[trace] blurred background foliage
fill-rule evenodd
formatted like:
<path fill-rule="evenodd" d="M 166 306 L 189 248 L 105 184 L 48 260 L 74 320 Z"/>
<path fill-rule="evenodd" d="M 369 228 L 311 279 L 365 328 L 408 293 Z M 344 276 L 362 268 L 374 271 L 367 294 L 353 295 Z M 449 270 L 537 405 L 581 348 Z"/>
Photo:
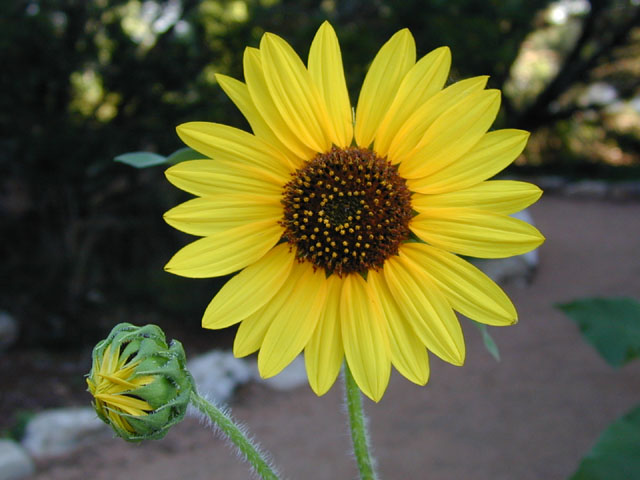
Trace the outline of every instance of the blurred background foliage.
<path fill-rule="evenodd" d="M 490 87 L 503 89 L 503 107 L 497 125 L 529 129 L 533 134 L 527 152 L 513 167 L 529 173 L 541 171 L 578 177 L 604 175 L 618 179 L 635 173 L 640 161 L 640 0 L 489 0 L 482 2 L 471 0 L 166 0 L 5 0 L 0 3 L 0 205 L 2 249 L 0 308 L 13 314 L 23 325 L 19 344 L 61 346 L 95 339 L 118 321 L 130 321 L 133 314 L 150 312 L 197 329 L 203 307 L 224 280 L 192 281 L 167 275 L 161 267 L 188 238 L 163 224 L 162 213 L 187 197 L 164 181 L 162 168 L 135 170 L 111 160 L 120 153 L 141 150 L 167 154 L 181 147 L 173 128 L 179 123 L 192 120 L 214 121 L 247 128 L 246 122 L 217 85 L 213 74 L 220 72 L 242 79 L 242 56 L 245 45 L 256 46 L 265 30 L 284 36 L 305 60 L 313 34 L 324 19 L 332 21 L 340 39 L 351 98 L 354 105 L 367 66 L 381 45 L 397 30 L 408 26 L 415 37 L 420 56 L 441 45 L 450 45 L 454 57 L 450 81 L 483 74 L 491 74 Z"/>

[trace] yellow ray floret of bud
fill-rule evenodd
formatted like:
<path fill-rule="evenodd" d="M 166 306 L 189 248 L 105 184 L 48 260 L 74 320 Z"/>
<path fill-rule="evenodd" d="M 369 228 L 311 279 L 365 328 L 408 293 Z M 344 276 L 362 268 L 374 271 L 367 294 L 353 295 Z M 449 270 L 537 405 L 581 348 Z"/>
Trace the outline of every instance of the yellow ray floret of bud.
<path fill-rule="evenodd" d="M 128 358 L 121 358 L 119 350 L 112 351 L 111 345 L 106 348 L 98 369 L 97 382 L 87 379 L 89 389 L 96 400 L 96 407 L 106 413 L 110 419 L 124 429 L 132 433 L 133 429 L 125 419 L 121 417 L 121 413 L 136 416 L 145 416 L 154 409 L 147 401 L 128 395 L 128 392 L 149 384 L 154 380 L 153 376 L 134 376 L 135 370 L 139 362 L 127 363 Z"/>

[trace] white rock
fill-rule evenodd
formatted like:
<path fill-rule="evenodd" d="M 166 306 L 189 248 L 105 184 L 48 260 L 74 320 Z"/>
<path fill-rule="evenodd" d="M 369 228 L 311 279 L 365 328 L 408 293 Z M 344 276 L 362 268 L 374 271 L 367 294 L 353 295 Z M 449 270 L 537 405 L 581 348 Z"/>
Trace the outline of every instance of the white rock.
<path fill-rule="evenodd" d="M 542 189 L 545 195 L 551 193 L 559 192 L 566 186 L 568 182 L 565 178 L 561 176 L 549 175 L 533 177 L 530 182 L 536 185 Z"/>
<path fill-rule="evenodd" d="M 255 380 L 275 390 L 284 391 L 294 389 L 307 383 L 307 375 L 303 356 L 299 356 L 294 359 L 292 363 L 285 368 L 282 372 L 275 376 L 267 379 L 262 378 L 260 375 L 256 363 L 253 367 L 253 373 Z"/>
<path fill-rule="evenodd" d="M 567 185 L 564 190 L 565 196 L 594 199 L 601 199 L 606 197 L 609 188 L 607 183 L 603 181 L 589 180 L 583 180 Z"/>
<path fill-rule="evenodd" d="M 196 357 L 188 361 L 187 367 L 194 379 L 198 393 L 210 400 L 221 403 L 227 403 L 236 387 L 249 381 L 252 377 L 252 370 L 248 363 L 242 359 L 235 358 L 231 352 L 214 350 Z"/>
<path fill-rule="evenodd" d="M 517 258 L 522 258 L 525 263 L 530 267 L 534 269 L 538 266 L 539 260 L 537 248 L 531 251 L 521 255 Z M 535 226 L 534 220 L 530 213 L 528 209 L 523 210 L 512 214 L 511 216 L 518 219 L 530 224 L 530 225 Z"/>
<path fill-rule="evenodd" d="M 34 458 L 44 458 L 63 454 L 71 451 L 85 443 L 89 439 L 100 436 L 110 431 L 108 426 L 98 418 L 92 407 L 73 407 L 48 410 L 38 414 L 27 424 L 25 435 L 22 441 L 22 445 Z"/>
<path fill-rule="evenodd" d="M 32 460 L 21 446 L 15 442 L 10 440 L 0 440 L 0 480 L 17 480 L 32 474 L 36 471 Z"/>
<path fill-rule="evenodd" d="M 495 282 L 501 285 L 512 284 L 523 287 L 529 284 L 535 272 L 535 268 L 526 262 L 523 255 L 501 259 L 487 259 L 473 260 L 473 264 L 481 270 Z"/>
<path fill-rule="evenodd" d="M 625 182 L 612 183 L 610 191 L 611 197 L 616 200 L 635 200 L 640 198 L 640 181 L 623 181 Z"/>
<path fill-rule="evenodd" d="M 13 316 L 6 312 L 2 311 L 0 314 L 0 351 L 4 350 L 14 344 L 18 338 L 19 334 L 19 327 L 17 322 Z"/>

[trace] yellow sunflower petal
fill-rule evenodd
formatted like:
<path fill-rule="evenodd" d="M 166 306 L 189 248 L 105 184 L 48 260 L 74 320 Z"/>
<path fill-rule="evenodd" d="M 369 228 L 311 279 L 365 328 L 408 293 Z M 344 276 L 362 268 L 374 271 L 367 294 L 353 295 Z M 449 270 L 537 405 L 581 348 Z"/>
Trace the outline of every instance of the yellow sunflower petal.
<path fill-rule="evenodd" d="M 370 271 L 367 280 L 377 295 L 385 314 L 391 350 L 391 361 L 398 371 L 412 382 L 421 385 L 425 385 L 429 378 L 430 369 L 427 351 L 425 346 L 419 339 L 399 308 L 387 285 L 382 272 Z"/>
<path fill-rule="evenodd" d="M 151 376 L 141 377 L 145 380 L 141 381 L 139 377 L 135 379 L 135 383 L 123 378 L 116 374 L 104 374 L 100 377 L 108 381 L 108 393 L 120 393 L 124 391 L 131 390 L 143 385 L 151 383 L 155 378 Z"/>
<path fill-rule="evenodd" d="M 388 336 L 384 323 L 384 314 L 375 294 L 371 291 L 365 280 L 359 274 L 352 274 L 344 277 L 340 306 L 341 328 L 346 360 L 356 382 L 363 393 L 376 402 L 380 400 L 388 384 L 390 373 L 390 348 Z"/>
<path fill-rule="evenodd" d="M 258 366 L 260 373 L 263 378 L 271 377 L 281 372 L 304 348 L 315 330 L 326 300 L 327 284 L 324 271 L 319 270 L 315 271 L 311 263 L 303 263 L 296 266 L 304 271 L 286 303 L 272 322 L 266 334 L 258 355 Z"/>
<path fill-rule="evenodd" d="M 417 62 L 408 72 L 404 78 L 392 103 L 381 122 L 376 135 L 374 149 L 379 156 L 386 156 L 391 142 L 410 116 L 421 106 L 434 95 L 442 89 L 448 76 L 451 63 L 451 54 L 448 47 L 442 47 L 432 51 Z"/>
<path fill-rule="evenodd" d="M 542 191 L 536 186 L 530 183 L 505 180 L 498 180 L 494 181 L 486 181 L 461 190 L 440 194 L 433 195 L 414 193 L 411 202 L 412 206 L 416 211 L 421 212 L 431 208 L 452 207 L 468 207 L 476 209 L 489 210 L 496 213 L 509 214 L 522 210 L 535 202 L 540 198 Z"/>
<path fill-rule="evenodd" d="M 262 36 L 260 47 L 264 76 L 272 98 L 278 110 L 289 127 L 294 130 L 299 139 L 310 148 L 317 152 L 327 152 L 331 146 L 331 139 L 335 137 L 332 124 L 329 119 L 324 102 L 304 64 L 289 44 L 277 35 L 267 33 Z"/>
<path fill-rule="evenodd" d="M 353 127 L 352 112 L 344 74 L 341 52 L 338 40 L 334 30 L 326 20 L 318 30 L 311 45 L 308 62 L 308 70 L 320 93 L 326 105 L 330 120 L 333 124 L 335 136 L 331 139 L 334 144 L 340 147 L 350 147 L 353 135 Z"/>
<path fill-rule="evenodd" d="M 236 335 L 233 348 L 234 355 L 237 357 L 243 357 L 257 351 L 260 347 L 269 328 L 286 303 L 289 301 L 291 294 L 298 283 L 305 270 L 297 267 L 300 265 L 294 262 L 289 273 L 280 289 L 275 294 L 265 305 L 255 312 L 247 317 L 241 322 Z"/>
<path fill-rule="evenodd" d="M 179 250 L 170 260 L 165 267 L 168 272 L 178 275 L 193 278 L 215 277 L 229 274 L 239 270 L 253 263 L 265 255 L 279 240 L 283 232 L 282 227 L 272 220 L 268 220 L 244 225 L 196 240 Z"/>
<path fill-rule="evenodd" d="M 407 156 L 419 143 L 428 129 L 438 117 L 464 99 L 468 94 L 483 90 L 488 80 L 488 76 L 479 76 L 459 81 L 439 92 L 414 111 L 394 136 L 388 150 L 388 156 L 391 163 L 395 164 L 403 161 Z"/>
<path fill-rule="evenodd" d="M 109 344 L 103 353 L 103 357 L 97 372 L 101 374 L 107 374 L 116 370 L 118 362 L 119 356 L 119 352 L 117 348 L 112 352 L 111 344 Z"/>
<path fill-rule="evenodd" d="M 424 177 L 411 180 L 411 189 L 416 192 L 433 194 L 450 192 L 477 184 L 491 177 L 502 170 L 517 158 L 522 152 L 527 142 L 529 135 L 526 131 L 511 129 L 505 129 L 486 133 L 472 149 L 454 162 L 439 170 Z"/>
<path fill-rule="evenodd" d="M 438 288 L 423 271 L 422 267 L 418 267 L 401 256 L 393 257 L 386 261 L 383 270 L 384 278 L 397 305 L 423 344 L 431 351 L 442 359 L 455 365 L 463 365 L 465 357 L 465 345 L 460 325 L 450 305 Z"/>
<path fill-rule="evenodd" d="M 266 170 L 286 184 L 289 179 L 291 169 L 288 162 L 279 151 L 257 137 L 249 133 L 239 129 L 220 124 L 205 122 L 188 122 L 177 127 L 177 133 L 183 142 L 195 150 L 215 160 L 224 160 L 240 162 Z"/>
<path fill-rule="evenodd" d="M 536 248 L 543 242 L 544 238 L 536 228 L 523 221 L 505 215 L 497 214 L 492 212 L 467 208 L 443 208 L 430 209 L 419 214 L 413 218 L 410 224 L 411 230 L 421 239 L 432 245 L 454 253 L 481 258 L 502 258 L 525 253 Z"/>
<path fill-rule="evenodd" d="M 281 179 L 267 171 L 258 167 L 231 161 L 206 159 L 208 160 L 192 160 L 179 163 L 167 169 L 164 174 L 172 184 L 181 189 L 198 196 L 239 193 L 269 195 L 281 195 L 283 184 Z"/>
<path fill-rule="evenodd" d="M 269 302 L 282 286 L 290 274 L 295 257 L 290 251 L 287 242 L 273 248 L 263 257 L 243 270 L 226 283 L 209 304 L 203 316 L 202 323 L 203 328 L 218 329 L 227 327 L 242 320 L 255 312 Z"/>
<path fill-rule="evenodd" d="M 247 85 L 240 81 L 230 77 L 220 74 L 216 74 L 216 79 L 221 87 L 247 120 L 255 136 L 274 146 L 287 160 L 292 169 L 298 168 L 303 160 L 307 158 L 301 158 L 284 145 L 269 126 L 252 101 Z"/>
<path fill-rule="evenodd" d="M 416 265 L 422 267 L 427 274 L 446 296 L 453 308 L 468 317 L 479 322 L 497 326 L 511 325 L 517 322 L 517 313 L 512 303 L 502 289 L 481 271 L 466 261 L 452 254 L 431 246 L 420 243 L 407 243 L 402 246 L 402 254 Z"/>
<path fill-rule="evenodd" d="M 217 233 L 249 223 L 270 219 L 277 222 L 282 215 L 282 208 L 279 197 L 275 195 L 230 194 L 225 196 L 203 197 L 192 199 L 173 208 L 164 214 L 164 220 L 170 225 L 179 230 L 192 235 L 205 236 Z"/>
<path fill-rule="evenodd" d="M 399 173 L 406 178 L 419 178 L 435 172 L 453 163 L 476 144 L 487 131 L 496 118 L 500 104 L 500 92 L 496 90 L 485 90 L 469 94 L 464 99 L 437 118 L 413 151 L 399 164 Z"/>
<path fill-rule="evenodd" d="M 344 361 L 364 394 L 378 402 L 388 385 L 392 365 L 416 384 L 425 384 L 429 377 L 429 350 L 451 364 L 462 365 L 466 346 L 455 310 L 489 325 L 507 325 L 517 321 L 516 311 L 504 292 L 483 273 L 454 254 L 491 258 L 520 254 L 538 246 L 544 239 L 534 227 L 507 216 L 535 201 L 541 195 L 537 187 L 520 182 L 485 180 L 512 161 L 526 144 L 526 132 L 509 130 L 487 133 L 499 110 L 500 92 L 485 89 L 487 77 L 471 78 L 442 90 L 452 61 L 448 48 L 437 49 L 415 63 L 415 43 L 409 30 L 399 31 L 379 50 L 366 75 L 353 119 L 337 35 L 327 21 L 318 30 L 309 51 L 308 69 L 285 40 L 269 32 L 262 37 L 260 49 L 246 48 L 244 56 L 245 83 L 218 74 L 217 80 L 248 120 L 255 135 L 222 125 L 200 122 L 183 124 L 177 129 L 184 142 L 212 159 L 184 162 L 166 170 L 167 178 L 176 186 L 199 197 L 169 210 L 164 216 L 172 227 L 204 237 L 184 247 L 166 264 L 167 271 L 189 277 L 212 277 L 240 271 L 211 301 L 202 319 L 205 328 L 222 328 L 239 323 L 233 350 L 237 357 L 258 351 L 258 367 L 263 378 L 276 375 L 303 351 L 310 387 L 320 396 L 331 388 Z M 410 202 L 398 197 L 397 214 L 423 242 L 402 243 L 397 254 L 385 259 L 385 246 L 397 227 L 362 212 L 402 195 L 396 174 L 412 194 Z M 131 361 L 102 379 L 96 376 L 87 383 L 95 394 L 125 394 L 132 382 L 125 374 Z M 369 148 L 398 167 L 390 170 L 350 146 Z M 126 353 L 108 352 L 102 359 L 102 371 L 126 361 Z M 125 412 L 96 398 L 97 409 L 108 414 L 111 407 L 126 429 Z M 343 212 L 351 203 L 340 198 L 357 195 L 364 211 Z M 363 185 L 375 176 L 387 189 Z M 111 391 L 100 391 L 101 381 L 111 384 Z M 284 237 L 299 250 L 294 255 Z M 144 411 L 131 405 L 123 405 L 131 411 Z"/>
<path fill-rule="evenodd" d="M 121 416 L 122 411 L 114 411 L 111 409 L 107 409 L 107 414 L 111 423 L 116 425 L 123 430 L 133 433 L 134 430 L 125 418 Z"/>
<path fill-rule="evenodd" d="M 235 336 L 233 347 L 233 353 L 235 357 L 240 358 L 247 356 L 259 350 L 265 335 L 273 319 L 272 317 L 266 318 L 257 314 L 266 309 L 264 306 L 262 309 L 241 321 Z"/>
<path fill-rule="evenodd" d="M 265 122 L 281 142 L 298 157 L 302 159 L 308 159 L 313 157 L 317 152 L 306 145 L 292 129 L 295 125 L 291 126 L 287 123 L 278 109 L 267 85 L 263 68 L 262 55 L 260 51 L 254 48 L 246 48 L 243 59 L 244 71 L 244 75 L 251 99 L 256 108 L 260 113 Z"/>
<path fill-rule="evenodd" d="M 97 394 L 95 398 L 118 408 L 120 408 L 127 413 L 133 415 L 145 415 L 144 410 L 149 411 L 153 410 L 149 403 L 143 400 L 125 395 L 101 394 Z"/>
<path fill-rule="evenodd" d="M 415 63 L 416 57 L 415 40 L 408 29 L 403 29 L 392 36 L 382 47 L 374 59 L 365 77 L 356 109 L 355 137 L 357 145 L 364 148 L 370 146 L 373 141 L 380 123 L 392 102 L 405 75 Z"/>
<path fill-rule="evenodd" d="M 305 364 L 310 386 L 315 393 L 320 396 L 326 393 L 334 383 L 339 373 L 344 356 L 341 332 L 340 313 L 340 301 L 342 281 L 337 275 L 331 275 L 327 280 L 327 293 L 326 302 L 315 330 L 304 350 Z"/>

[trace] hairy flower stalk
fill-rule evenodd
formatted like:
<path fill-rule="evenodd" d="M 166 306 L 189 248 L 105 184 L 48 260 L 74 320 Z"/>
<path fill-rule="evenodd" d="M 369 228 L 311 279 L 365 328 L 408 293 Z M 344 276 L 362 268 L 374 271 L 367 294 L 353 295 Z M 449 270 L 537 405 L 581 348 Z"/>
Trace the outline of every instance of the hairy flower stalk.
<path fill-rule="evenodd" d="M 370 441 L 367 426 L 367 419 L 363 409 L 361 393 L 347 365 L 345 364 L 344 371 L 345 395 L 349 419 L 349 424 L 354 454 L 359 471 L 361 480 L 375 480 L 377 477 L 375 469 L 375 464 L 370 452 Z"/>
<path fill-rule="evenodd" d="M 189 402 L 209 419 L 211 425 L 229 439 L 260 477 L 266 480 L 277 480 L 278 476 L 258 448 L 233 421 L 230 416 L 197 394 L 191 375 L 186 368 L 186 358 L 181 343 L 174 340 L 167 346 L 163 330 L 154 325 L 138 327 L 128 323 L 122 323 L 115 326 L 107 338 L 97 344 L 93 351 L 93 365 L 87 379 L 89 390 L 94 398 L 94 407 L 99 417 L 114 429 L 115 433 L 126 440 L 136 442 L 144 440 L 162 438 L 171 427 L 183 419 Z"/>
<path fill-rule="evenodd" d="M 242 428 L 235 424 L 229 415 L 193 391 L 191 395 L 191 402 L 210 422 L 215 429 L 223 434 L 235 447 L 242 458 L 250 463 L 255 473 L 265 480 L 276 480 L 279 478 L 274 468 L 268 461 L 255 443 L 251 441 Z"/>

